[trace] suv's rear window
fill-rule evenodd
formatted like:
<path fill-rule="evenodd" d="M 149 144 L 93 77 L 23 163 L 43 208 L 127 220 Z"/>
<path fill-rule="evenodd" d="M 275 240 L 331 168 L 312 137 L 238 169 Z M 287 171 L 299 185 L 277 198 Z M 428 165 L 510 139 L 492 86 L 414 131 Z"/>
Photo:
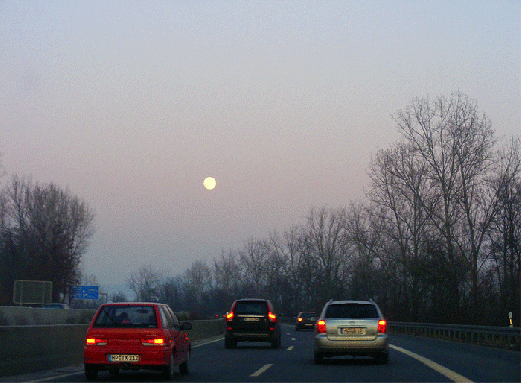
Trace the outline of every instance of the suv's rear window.
<path fill-rule="evenodd" d="M 105 328 L 125 327 L 142 328 L 153 328 L 157 327 L 157 320 L 154 306 L 128 305 L 112 305 L 102 307 L 92 327 Z"/>
<path fill-rule="evenodd" d="M 340 318 L 363 319 L 368 319 L 379 318 L 378 312 L 375 306 L 371 304 L 332 304 L 327 307 L 325 314 L 325 318 Z"/>
<path fill-rule="evenodd" d="M 316 317 L 317 315 L 316 313 L 312 312 L 304 312 L 300 314 L 299 317 L 307 319 L 309 319 L 313 317 Z"/>
<path fill-rule="evenodd" d="M 267 315 L 268 311 L 267 304 L 264 302 L 251 302 L 241 301 L 235 303 L 234 311 L 236 315 Z"/>

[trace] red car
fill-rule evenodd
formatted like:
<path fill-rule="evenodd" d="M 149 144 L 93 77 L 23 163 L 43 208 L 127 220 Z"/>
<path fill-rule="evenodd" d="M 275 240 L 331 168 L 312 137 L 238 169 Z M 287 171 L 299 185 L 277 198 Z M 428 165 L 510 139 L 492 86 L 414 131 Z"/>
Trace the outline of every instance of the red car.
<path fill-rule="evenodd" d="M 107 370 L 112 374 L 118 374 L 120 370 L 135 370 L 144 369 L 161 371 L 166 379 L 173 380 L 174 366 L 179 366 L 180 374 L 188 374 L 188 363 L 191 351 L 191 344 L 185 331 L 190 330 L 193 326 L 187 322 L 181 324 L 176 316 L 167 304 L 156 303 L 114 303 L 102 305 L 97 311 L 89 327 L 86 337 L 84 348 L 84 361 L 85 373 L 87 380 L 97 379 L 98 371 Z"/>

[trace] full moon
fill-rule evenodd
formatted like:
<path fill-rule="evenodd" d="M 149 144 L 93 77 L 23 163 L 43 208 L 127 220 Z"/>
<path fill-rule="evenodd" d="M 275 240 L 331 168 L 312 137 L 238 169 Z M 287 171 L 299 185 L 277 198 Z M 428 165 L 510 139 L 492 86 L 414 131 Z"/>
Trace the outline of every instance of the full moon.
<path fill-rule="evenodd" d="M 210 190 L 214 189 L 216 185 L 216 181 L 215 179 L 211 177 L 207 177 L 203 182 L 204 187 L 209 190 Z"/>

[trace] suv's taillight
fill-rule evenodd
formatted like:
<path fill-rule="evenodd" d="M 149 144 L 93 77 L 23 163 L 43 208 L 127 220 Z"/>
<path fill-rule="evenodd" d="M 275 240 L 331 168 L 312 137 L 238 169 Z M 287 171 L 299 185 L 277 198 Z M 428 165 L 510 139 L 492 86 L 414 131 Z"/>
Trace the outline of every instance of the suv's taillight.
<path fill-rule="evenodd" d="M 107 343 L 107 339 L 90 338 L 86 338 L 86 345 L 103 346 L 105 346 Z"/>
<path fill-rule="evenodd" d="M 326 333 L 326 324 L 324 320 L 319 320 L 316 324 L 316 332 L 319 333 Z"/>
<path fill-rule="evenodd" d="M 233 311 L 231 312 L 230 312 L 226 315 L 226 319 L 227 321 L 231 321 L 232 320 L 234 315 Z"/>
<path fill-rule="evenodd" d="M 378 333 L 386 333 L 386 328 L 387 322 L 384 320 L 379 320 L 378 325 Z"/>
<path fill-rule="evenodd" d="M 270 312 L 268 312 L 268 317 L 271 323 L 272 322 L 276 322 L 277 317 L 276 316 L 274 313 Z"/>

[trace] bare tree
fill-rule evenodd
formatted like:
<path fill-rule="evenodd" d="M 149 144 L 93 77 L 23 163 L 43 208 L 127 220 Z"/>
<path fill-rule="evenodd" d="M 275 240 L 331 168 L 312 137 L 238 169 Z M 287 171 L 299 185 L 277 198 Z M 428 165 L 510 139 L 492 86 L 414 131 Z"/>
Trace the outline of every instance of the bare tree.
<path fill-rule="evenodd" d="M 241 278 L 241 271 L 236 254 L 230 250 L 227 254 L 222 250 L 220 257 L 214 260 L 213 273 L 216 288 L 231 296 L 235 296 L 239 293 Z"/>
<path fill-rule="evenodd" d="M 160 289 L 162 282 L 162 275 L 150 265 L 142 266 L 136 271 L 132 272 L 127 282 L 128 286 L 134 292 L 136 301 L 153 302 L 158 302 L 159 300 Z"/>
<path fill-rule="evenodd" d="M 280 301 L 280 305 L 287 311 L 296 315 L 299 311 L 310 310 L 314 310 L 314 303 L 316 300 L 317 290 L 314 286 L 315 271 L 317 267 L 310 267 L 309 262 L 312 258 L 304 256 L 302 249 L 303 244 L 301 228 L 294 227 L 280 235 L 276 233 L 272 233 L 269 238 L 269 243 L 271 255 L 270 260 L 269 275 L 270 285 L 274 285 L 271 289 L 272 299 Z"/>
<path fill-rule="evenodd" d="M 77 283 L 80 276 L 79 265 L 89 239 L 92 235 L 93 214 L 85 203 L 66 190 L 62 190 L 54 184 L 41 185 L 14 177 L 11 183 L 3 192 L 3 205 L 6 212 L 3 218 L 2 237 L 3 241 L 3 263 L 8 265 L 11 274 L 6 277 L 10 284 L 13 279 L 35 279 L 48 280 L 53 283 L 53 300 L 57 302 L 65 298 L 69 286 Z"/>
<path fill-rule="evenodd" d="M 422 242 L 426 234 L 427 226 L 427 214 L 421 202 L 426 199 L 426 164 L 417 154 L 415 149 L 411 145 L 400 143 L 389 149 L 379 151 L 372 162 L 369 174 L 372 181 L 372 186 L 368 196 L 377 209 L 382 209 L 378 214 L 385 234 L 392 243 L 384 253 L 397 255 L 392 262 L 398 265 L 395 269 L 396 273 L 392 276 L 395 283 L 399 283 L 400 294 L 396 298 L 403 301 L 405 307 L 411 310 L 407 313 L 413 319 L 418 317 L 421 305 L 422 292 L 420 286 L 422 278 L 419 267 L 422 262 L 420 251 Z"/>
<path fill-rule="evenodd" d="M 495 192 L 498 197 L 498 213 L 495 217 L 489 232 L 491 245 L 490 249 L 494 264 L 495 273 L 499 290 L 499 299 L 501 310 L 495 310 L 495 315 L 499 315 L 498 322 L 501 323 L 505 320 L 507 311 L 512 311 L 519 325 L 521 294 L 521 171 L 521 138 L 511 140 L 509 146 L 499 151 L 497 156 L 495 177 L 492 182 Z"/>
<path fill-rule="evenodd" d="M 263 293 L 267 284 L 267 264 L 269 252 L 269 247 L 265 241 L 249 239 L 241 250 L 239 250 L 239 259 L 242 267 L 243 283 L 248 291 L 246 292 L 253 296 L 258 295 Z"/>
<path fill-rule="evenodd" d="M 324 208 L 317 211 L 312 209 L 307 221 L 304 234 L 304 253 L 315 260 L 318 267 L 317 273 L 321 276 L 317 280 L 317 286 L 315 286 L 321 294 L 321 300 L 325 301 L 338 295 L 343 295 L 344 290 L 342 276 L 341 272 L 344 266 L 348 261 L 347 257 L 350 244 L 349 243 L 345 228 L 345 210 L 341 209 L 328 211 Z"/>
<path fill-rule="evenodd" d="M 470 269 L 471 279 L 471 295 L 475 301 L 478 287 L 478 264 L 485 232 L 490 224 L 494 209 L 490 206 L 495 203 L 481 198 L 484 192 L 481 188 L 491 166 L 491 150 L 494 144 L 493 135 L 490 122 L 485 115 L 478 115 L 476 103 L 461 93 L 454 93 L 450 99 L 439 97 L 432 103 L 427 99 L 417 99 L 403 111 L 399 111 L 395 119 L 404 137 L 423 159 L 427 165 L 426 170 L 427 185 L 431 192 L 428 198 L 422 197 L 421 203 L 426 209 L 431 222 L 443 238 L 450 271 L 448 275 L 449 296 L 446 301 L 451 305 L 459 300 L 466 270 Z"/>
<path fill-rule="evenodd" d="M 184 284 L 185 294 L 190 298 L 190 302 L 186 302 L 189 309 L 198 313 L 205 311 L 203 308 L 208 302 L 204 302 L 208 299 L 208 295 L 212 288 L 212 275 L 211 270 L 204 261 L 196 261 L 184 272 Z"/>

